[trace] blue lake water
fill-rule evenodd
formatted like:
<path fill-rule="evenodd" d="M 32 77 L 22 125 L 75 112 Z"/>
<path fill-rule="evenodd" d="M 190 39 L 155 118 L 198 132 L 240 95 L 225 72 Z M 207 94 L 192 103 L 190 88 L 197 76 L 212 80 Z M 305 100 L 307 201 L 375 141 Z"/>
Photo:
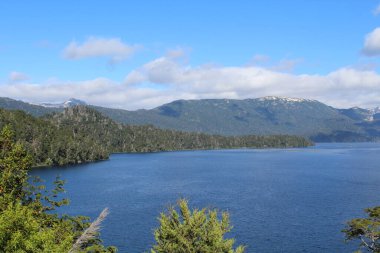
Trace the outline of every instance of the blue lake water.
<path fill-rule="evenodd" d="M 341 230 L 348 219 L 364 216 L 363 208 L 380 205 L 380 144 L 376 143 L 345 144 L 319 144 L 314 147 L 302 149 L 232 150 L 169 152 L 144 154 L 114 154 L 106 161 L 70 167 L 37 169 L 32 171 L 32 175 L 38 175 L 48 182 L 52 182 L 57 174 L 67 181 L 65 188 L 71 201 L 70 207 L 61 208 L 59 212 L 75 215 L 85 215 L 95 218 L 105 206 L 110 208 L 110 213 L 103 225 L 101 237 L 107 245 L 116 245 L 120 252 L 147 252 L 154 241 L 153 231 L 158 225 L 157 216 L 178 199 L 184 197 L 189 199 L 191 207 L 210 207 L 230 211 L 233 232 L 228 235 L 236 237 L 237 244 L 247 245 L 247 252 L 352 252 L 357 244 L 346 244 Z"/>

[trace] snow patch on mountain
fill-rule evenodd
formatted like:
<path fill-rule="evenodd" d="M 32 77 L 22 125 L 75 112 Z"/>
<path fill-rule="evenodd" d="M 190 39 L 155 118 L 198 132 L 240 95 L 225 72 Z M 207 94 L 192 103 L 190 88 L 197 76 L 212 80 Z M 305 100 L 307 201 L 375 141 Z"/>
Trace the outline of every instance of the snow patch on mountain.
<path fill-rule="evenodd" d="M 62 103 L 41 103 L 37 105 L 43 106 L 49 108 L 66 108 L 78 105 L 87 105 L 86 102 L 83 101 L 78 99 L 72 98 L 69 99 Z"/>
<path fill-rule="evenodd" d="M 291 103 L 308 102 L 315 102 L 316 100 L 305 99 L 301 98 L 294 98 L 278 96 L 265 96 L 267 97 L 258 98 L 258 101 L 272 101 L 287 102 Z"/>
<path fill-rule="evenodd" d="M 379 113 L 380 113 L 380 107 L 374 107 L 376 108 L 367 109 L 369 113 L 368 117 L 364 120 L 369 121 L 374 121 L 375 117 L 374 116 Z"/>

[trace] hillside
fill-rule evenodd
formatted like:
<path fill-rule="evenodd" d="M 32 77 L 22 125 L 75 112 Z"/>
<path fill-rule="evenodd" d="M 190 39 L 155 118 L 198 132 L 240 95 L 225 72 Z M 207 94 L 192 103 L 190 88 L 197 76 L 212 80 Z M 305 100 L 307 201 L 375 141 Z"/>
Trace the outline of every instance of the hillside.
<path fill-rule="evenodd" d="M 56 108 L 54 107 L 50 108 L 38 105 L 36 105 L 28 103 L 18 100 L 10 99 L 11 98 L 0 97 L 0 108 L 11 110 L 21 110 L 28 113 L 29 114 L 35 116 L 41 116 L 54 112 L 58 112 L 63 110 L 60 108 Z"/>
<path fill-rule="evenodd" d="M 113 152 L 150 152 L 180 150 L 209 149 L 236 148 L 304 147 L 312 144 L 302 137 L 288 136 L 248 136 L 230 137 L 161 129 L 151 126 L 133 126 L 117 123 L 93 109 L 85 106 L 75 106 L 67 108 L 62 112 L 48 115 L 43 117 L 37 118 L 20 111 L 12 111 L 0 109 L 0 127 L 9 124 L 15 131 L 17 140 L 23 143 L 33 156 L 35 165 L 57 165 L 74 164 L 105 159 Z"/>
<path fill-rule="evenodd" d="M 272 97 L 264 97 L 266 98 L 239 100 L 224 99 L 180 100 L 149 110 L 129 111 L 97 107 L 95 109 L 119 122 L 138 125 L 143 124 L 152 124 L 161 128 L 176 129 L 186 131 L 195 131 L 213 134 L 230 135 L 241 135 L 254 134 L 263 135 L 280 134 L 301 135 L 317 141 L 365 141 L 372 140 L 373 136 L 369 135 L 365 129 L 359 125 L 358 121 L 346 115 L 339 110 L 314 100 L 295 99 Z"/>
<path fill-rule="evenodd" d="M 179 100 L 148 110 L 140 110 L 132 111 L 108 108 L 90 105 L 89 106 L 118 123 L 134 125 L 145 125 L 149 124 L 159 128 L 230 136 L 241 135 L 297 135 L 306 137 L 318 142 L 325 142 L 376 141 L 380 139 L 380 129 L 379 125 L 380 114 L 378 109 L 364 109 L 356 107 L 347 109 L 337 109 L 315 100 L 287 98 L 281 97 L 266 97 L 262 98 L 240 100 L 226 99 Z M 0 107 L 5 104 L 7 105 L 6 109 L 21 109 L 32 115 L 38 116 L 56 111 L 60 111 L 64 109 L 32 105 L 19 101 L 14 101 L 6 103 L 0 98 Z"/>
<path fill-rule="evenodd" d="M 34 165 L 40 166 L 43 165 L 60 165 L 81 163 L 83 162 L 107 159 L 109 155 L 108 151 L 102 147 L 100 141 L 89 136 L 82 136 L 76 135 L 71 126 L 63 124 L 56 125 L 50 120 L 43 118 L 36 118 L 22 111 L 12 111 L 0 109 L 0 129 L 6 125 L 10 125 L 15 132 L 17 141 L 21 142 L 26 147 L 28 151 L 33 157 Z"/>

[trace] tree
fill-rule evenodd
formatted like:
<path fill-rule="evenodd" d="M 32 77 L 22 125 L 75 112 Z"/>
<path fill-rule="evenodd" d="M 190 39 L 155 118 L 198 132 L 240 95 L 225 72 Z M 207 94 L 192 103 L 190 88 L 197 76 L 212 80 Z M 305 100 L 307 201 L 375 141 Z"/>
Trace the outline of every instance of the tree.
<path fill-rule="evenodd" d="M 221 214 L 221 219 L 219 219 L 217 210 L 204 209 L 198 210 L 199 209 L 190 210 L 187 201 L 183 199 L 178 201 L 179 213 L 174 207 L 170 208 L 168 215 L 162 212 L 159 218 L 160 226 L 154 233 L 156 242 L 151 251 L 153 253 L 236 253 L 244 253 L 244 246 L 238 246 L 235 251 L 233 248 L 234 239 L 225 239 L 224 235 L 232 229 L 229 220 L 229 215 L 226 211 Z"/>
<path fill-rule="evenodd" d="M 2 130 L 0 134 L 0 211 L 5 208 L 5 204 L 10 201 L 23 200 L 25 197 L 25 193 L 24 189 L 26 186 L 28 177 L 27 172 L 30 168 L 32 164 L 31 158 L 26 152 L 20 144 L 14 143 L 14 134 L 10 126 L 6 125 Z"/>
<path fill-rule="evenodd" d="M 68 200 L 59 198 L 59 193 L 65 190 L 63 188 L 64 181 L 57 179 L 55 182 L 55 187 L 51 192 L 47 191 L 43 185 L 33 185 L 29 183 L 28 170 L 31 168 L 32 160 L 25 150 L 22 145 L 14 142 L 14 135 L 10 126 L 5 126 L 0 133 L 0 251 L 3 252 L 68 252 L 76 241 L 91 225 L 87 217 L 79 216 L 76 217 L 66 216 L 61 217 L 56 214 L 49 212 L 62 205 L 68 204 Z M 96 229 L 94 233 L 92 237 L 80 244 L 73 252 L 90 252 L 94 253 L 109 252 L 117 252 L 114 247 L 106 248 L 102 245 Z"/>
<path fill-rule="evenodd" d="M 354 240 L 360 240 L 360 248 L 364 248 L 366 251 L 371 252 L 380 253 L 380 206 L 377 207 L 365 209 L 365 211 L 368 215 L 368 218 L 355 218 L 348 222 L 346 227 L 343 231 L 345 234 L 347 241 Z"/>
<path fill-rule="evenodd" d="M 68 222 L 56 220 L 52 226 L 47 225 L 42 217 L 36 215 L 34 210 L 32 207 L 23 205 L 19 202 L 17 203 L 9 203 L 4 211 L 2 211 L 0 215 L 0 249 L 5 250 L 1 252 L 66 252 L 71 247 L 73 239 L 72 227 L 70 223 Z"/>

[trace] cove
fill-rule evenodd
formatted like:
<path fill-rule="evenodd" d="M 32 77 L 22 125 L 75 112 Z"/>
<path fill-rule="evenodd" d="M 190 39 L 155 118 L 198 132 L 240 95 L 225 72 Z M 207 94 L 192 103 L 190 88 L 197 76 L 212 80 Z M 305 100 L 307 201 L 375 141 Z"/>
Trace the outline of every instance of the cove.
<path fill-rule="evenodd" d="M 380 143 L 340 143 L 338 144 L 318 144 L 314 147 L 295 149 L 251 149 L 171 152 L 140 154 L 113 154 L 108 161 L 65 167 L 39 168 L 32 170 L 31 174 L 39 176 L 48 182 L 52 182 L 58 174 L 66 181 L 66 197 L 70 198 L 70 205 L 59 209 L 58 212 L 73 215 L 85 215 L 95 218 L 104 207 L 109 207 L 110 213 L 103 225 L 101 236 L 106 245 L 116 245 L 120 252 L 143 252 L 148 251 L 153 242 L 153 229 L 158 226 L 157 218 L 160 212 L 164 211 L 179 198 L 188 198 L 191 207 L 209 207 L 230 212 L 233 231 L 230 235 L 236 238 L 236 243 L 247 245 L 247 252 L 352 252 L 356 245 L 345 243 L 341 232 L 346 221 L 356 217 L 364 216 L 363 208 L 380 205 Z"/>

